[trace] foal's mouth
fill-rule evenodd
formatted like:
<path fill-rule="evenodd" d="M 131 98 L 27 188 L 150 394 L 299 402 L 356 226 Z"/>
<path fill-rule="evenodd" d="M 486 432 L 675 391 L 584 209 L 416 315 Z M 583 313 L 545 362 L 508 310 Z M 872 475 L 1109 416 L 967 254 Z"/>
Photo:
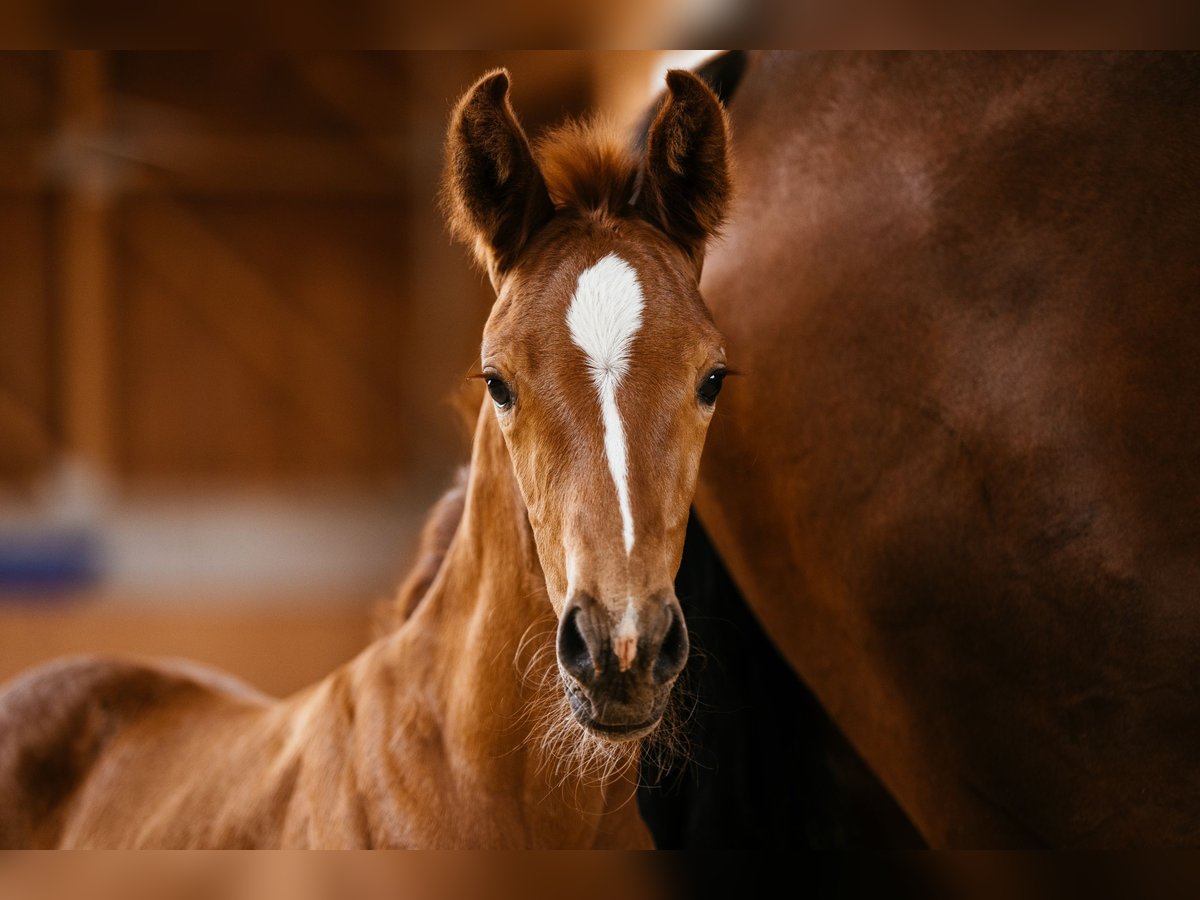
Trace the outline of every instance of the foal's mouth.
<path fill-rule="evenodd" d="M 585 728 L 610 739 L 622 741 L 635 740 L 645 736 L 652 732 L 659 724 L 661 717 L 655 718 L 646 722 L 631 724 L 609 724 L 577 714 L 577 718 Z"/>
<path fill-rule="evenodd" d="M 564 677 L 564 685 L 570 708 L 574 716 L 581 726 L 593 733 L 615 742 L 621 742 L 638 740 L 652 733 L 662 720 L 662 711 L 660 710 L 648 719 L 638 722 L 605 722 L 593 715 L 594 703 L 574 684 Z"/>

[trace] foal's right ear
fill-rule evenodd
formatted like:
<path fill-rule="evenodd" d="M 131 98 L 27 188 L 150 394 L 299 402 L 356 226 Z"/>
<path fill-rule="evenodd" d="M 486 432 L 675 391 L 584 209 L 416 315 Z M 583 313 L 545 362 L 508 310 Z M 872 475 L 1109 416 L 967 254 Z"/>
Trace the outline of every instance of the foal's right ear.
<path fill-rule="evenodd" d="M 647 134 L 643 181 L 637 206 L 700 263 L 706 241 L 720 229 L 730 202 L 732 187 L 729 128 L 725 111 L 713 91 L 695 74 L 680 69 L 667 72 L 667 95 Z"/>
<path fill-rule="evenodd" d="M 453 111 L 447 140 L 443 178 L 443 202 L 450 228 L 456 237 L 472 246 L 480 264 L 487 269 L 495 286 L 532 236 L 554 214 L 554 207 L 527 138 L 516 117 L 509 99 L 510 78 L 507 70 L 497 69 L 480 78 L 461 98 Z"/>

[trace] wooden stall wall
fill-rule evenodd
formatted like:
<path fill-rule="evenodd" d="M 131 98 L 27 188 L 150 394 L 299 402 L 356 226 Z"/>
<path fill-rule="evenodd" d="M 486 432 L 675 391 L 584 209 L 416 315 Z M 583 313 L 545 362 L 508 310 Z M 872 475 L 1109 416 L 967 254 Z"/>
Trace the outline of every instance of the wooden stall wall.
<path fill-rule="evenodd" d="M 0 340 L 0 474 L 8 486 L 29 479 L 61 449 L 77 452 L 128 484 L 167 482 L 290 483 L 330 479 L 369 482 L 435 465 L 455 445 L 442 400 L 470 363 L 488 297 L 484 283 L 447 239 L 434 203 L 447 107 L 465 83 L 501 58 L 483 54 L 170 54 L 138 52 L 0 55 L 0 138 L 3 142 Z M 523 112 L 533 124 L 586 108 L 592 94 L 589 61 L 573 54 L 521 54 L 503 59 L 515 70 Z"/>
<path fill-rule="evenodd" d="M 27 487 L 52 459 L 58 426 L 51 370 L 55 364 L 51 334 L 54 325 L 48 300 L 51 293 L 52 212 L 49 185 L 36 166 L 35 157 L 49 148 L 56 121 L 50 103 L 56 84 L 55 59 L 43 54 L 0 54 L 0 484 L 10 490 Z"/>

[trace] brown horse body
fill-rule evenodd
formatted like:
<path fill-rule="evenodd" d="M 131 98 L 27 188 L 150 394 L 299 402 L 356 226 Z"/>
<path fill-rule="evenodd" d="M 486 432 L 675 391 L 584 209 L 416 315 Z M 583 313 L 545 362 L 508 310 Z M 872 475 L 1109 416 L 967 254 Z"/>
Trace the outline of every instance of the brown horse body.
<path fill-rule="evenodd" d="M 1200 66 L 1195 56 L 820 56 L 753 56 L 731 104 L 739 192 L 725 240 L 711 251 L 702 287 L 731 354 L 748 376 L 730 391 L 705 458 L 695 506 L 750 604 L 791 662 L 933 845 L 1197 843 L 1200 833 L 1200 427 Z"/>
<path fill-rule="evenodd" d="M 564 748 L 547 741 L 545 717 L 563 703 L 557 679 L 519 679 L 513 663 L 522 642 L 523 662 L 551 660 L 553 621 L 506 452 L 490 409 L 480 416 L 462 523 L 429 590 L 402 626 L 316 686 L 278 703 L 193 666 L 157 666 L 82 660 L 52 664 L 16 682 L 0 700 L 0 843 L 9 847 L 637 847 L 649 839 L 632 803 L 634 754 L 625 754 L 609 774 L 572 770 Z"/>

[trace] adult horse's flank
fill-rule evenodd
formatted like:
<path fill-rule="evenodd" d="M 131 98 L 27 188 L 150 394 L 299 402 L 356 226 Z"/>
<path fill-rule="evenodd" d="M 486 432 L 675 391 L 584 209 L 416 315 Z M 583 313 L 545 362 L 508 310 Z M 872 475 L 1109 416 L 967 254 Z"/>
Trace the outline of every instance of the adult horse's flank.
<path fill-rule="evenodd" d="M 658 727 L 688 652 L 686 629 L 672 587 L 707 426 L 724 371 L 724 348 L 696 289 L 706 240 L 720 222 L 729 193 L 726 123 L 720 104 L 700 80 L 676 71 L 640 162 L 601 128 L 572 124 L 531 148 L 509 105 L 507 72 L 483 77 L 460 101 L 451 120 L 444 192 L 453 228 L 487 269 L 498 296 L 484 334 L 481 372 L 489 389 L 478 419 L 460 523 L 443 562 L 403 624 L 319 684 L 279 703 L 196 667 L 79 660 L 56 663 L 22 677 L 0 696 L 0 846 L 416 846 L 429 847 L 646 846 L 649 837 L 631 801 L 639 741 Z M 461 501 L 451 500 L 438 515 L 452 521 Z"/>
<path fill-rule="evenodd" d="M 747 375 L 713 433 L 696 498 L 697 511 L 751 606 L 786 656 L 933 845 L 1197 843 L 1200 839 L 1200 263 L 1200 57 L 1193 55 L 763 55 L 751 56 L 730 106 L 739 165 L 738 199 L 726 238 L 710 257 L 702 285 L 718 323 Z"/>

